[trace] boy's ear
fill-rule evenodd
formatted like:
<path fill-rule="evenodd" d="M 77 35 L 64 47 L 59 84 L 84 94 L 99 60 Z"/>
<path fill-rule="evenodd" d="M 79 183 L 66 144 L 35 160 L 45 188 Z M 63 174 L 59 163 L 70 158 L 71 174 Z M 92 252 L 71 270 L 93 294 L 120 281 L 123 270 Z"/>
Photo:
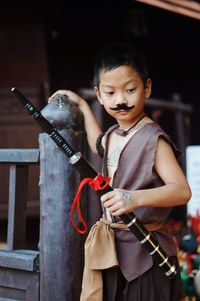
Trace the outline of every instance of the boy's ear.
<path fill-rule="evenodd" d="M 145 88 L 145 97 L 148 98 L 150 97 L 152 89 L 152 83 L 151 79 L 147 79 L 146 85 Z"/>
<path fill-rule="evenodd" d="M 96 95 L 98 100 L 99 100 L 100 104 L 103 105 L 103 101 L 102 103 L 100 92 L 97 86 L 95 86 L 94 89 Z"/>

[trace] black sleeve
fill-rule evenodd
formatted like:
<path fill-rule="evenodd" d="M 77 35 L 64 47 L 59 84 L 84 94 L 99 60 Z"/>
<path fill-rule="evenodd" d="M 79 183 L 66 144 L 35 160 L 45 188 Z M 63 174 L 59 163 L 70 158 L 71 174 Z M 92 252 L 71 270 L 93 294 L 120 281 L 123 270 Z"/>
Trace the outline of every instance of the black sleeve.
<path fill-rule="evenodd" d="M 102 159 L 104 155 L 104 149 L 102 145 L 102 139 L 105 133 L 103 133 L 99 135 L 96 141 L 96 147 L 98 154 Z"/>

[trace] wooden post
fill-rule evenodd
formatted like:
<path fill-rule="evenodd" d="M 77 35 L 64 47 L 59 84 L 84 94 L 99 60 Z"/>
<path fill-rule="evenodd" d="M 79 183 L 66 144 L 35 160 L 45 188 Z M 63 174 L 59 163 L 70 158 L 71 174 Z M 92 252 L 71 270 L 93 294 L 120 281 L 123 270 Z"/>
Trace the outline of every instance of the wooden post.
<path fill-rule="evenodd" d="M 40 301 L 53 301 L 57 300 L 64 301 L 79 301 L 80 297 L 83 263 L 83 251 L 84 237 L 77 233 L 72 226 L 69 215 L 72 202 L 76 192 L 80 179 L 79 173 L 69 163 L 67 158 L 51 139 L 47 134 L 40 134 L 39 138 L 40 156 L 40 202 L 41 206 L 40 213 L 40 241 L 39 245 L 40 255 Z M 42 110 L 42 114 L 58 129 L 61 134 L 74 148 L 83 152 L 85 144 L 85 135 L 83 131 L 83 116 L 79 109 L 65 97 L 62 96 L 55 99 Z M 84 212 L 85 206 L 82 201 Z"/>
<path fill-rule="evenodd" d="M 23 248 L 25 247 L 26 223 L 26 205 L 27 201 L 28 179 L 28 166 L 22 165 L 14 165 L 14 164 L 10 166 L 9 187 L 9 197 L 8 220 L 7 243 L 7 248 L 10 250 Z"/>
<path fill-rule="evenodd" d="M 177 139 L 178 145 L 182 152 L 186 151 L 185 150 L 186 145 L 186 141 L 187 137 L 185 136 L 186 132 L 184 121 L 184 116 L 183 112 L 179 111 L 178 111 L 174 113 L 175 121 L 175 125 L 177 132 Z M 177 104 L 180 104 L 181 102 L 181 98 L 180 94 L 176 93 L 172 95 L 173 102 Z"/>
<path fill-rule="evenodd" d="M 26 224 L 26 210 L 27 204 L 28 184 L 29 164 L 38 164 L 39 150 L 37 149 L 0 149 L 0 164 L 10 164 L 9 173 L 9 199 L 8 216 L 7 239 L 7 249 L 10 250 L 25 249 Z"/>

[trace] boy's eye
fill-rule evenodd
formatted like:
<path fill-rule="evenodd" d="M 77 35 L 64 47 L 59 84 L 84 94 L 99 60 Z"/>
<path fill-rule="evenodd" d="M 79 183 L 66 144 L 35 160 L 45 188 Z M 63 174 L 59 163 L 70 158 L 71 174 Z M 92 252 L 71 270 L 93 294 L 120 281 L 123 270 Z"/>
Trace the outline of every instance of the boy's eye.
<path fill-rule="evenodd" d="M 132 89 L 128 89 L 127 91 L 128 93 L 132 93 L 137 89 L 135 88 L 130 88 Z"/>
<path fill-rule="evenodd" d="M 113 95 L 115 93 L 112 91 L 104 91 L 105 94 L 109 96 Z"/>

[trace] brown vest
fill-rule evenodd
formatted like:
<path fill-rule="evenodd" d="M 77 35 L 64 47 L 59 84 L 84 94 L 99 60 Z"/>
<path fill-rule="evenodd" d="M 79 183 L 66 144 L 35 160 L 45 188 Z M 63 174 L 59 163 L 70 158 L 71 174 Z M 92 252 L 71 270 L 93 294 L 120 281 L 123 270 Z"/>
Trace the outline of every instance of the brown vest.
<path fill-rule="evenodd" d="M 181 153 L 175 148 L 168 135 L 160 128 L 160 126 L 153 122 L 145 125 L 133 135 L 125 146 L 120 155 L 118 167 L 114 176 L 112 188 L 117 188 L 131 190 L 148 189 L 162 186 L 164 184 L 154 170 L 154 164 L 157 142 L 159 137 L 163 137 L 172 147 L 176 156 Z M 116 243 L 116 248 L 119 265 L 122 272 L 126 279 L 130 281 L 136 278 L 148 270 L 153 264 L 151 256 L 134 236 L 132 233 L 116 229 L 115 231 Z M 170 212 L 170 208 L 137 208 L 134 212 L 141 222 L 145 224 L 158 223 L 165 223 L 166 220 Z M 153 233 L 159 244 L 170 257 L 176 255 L 176 248 L 171 234 L 165 229 L 153 232 Z M 106 143 L 103 161 L 103 170 L 104 176 L 107 176 L 107 169 L 106 165 L 107 159 L 107 150 L 110 133 L 118 126 L 112 126 L 106 133 Z M 120 218 L 115 218 L 113 222 L 118 222 Z"/>

